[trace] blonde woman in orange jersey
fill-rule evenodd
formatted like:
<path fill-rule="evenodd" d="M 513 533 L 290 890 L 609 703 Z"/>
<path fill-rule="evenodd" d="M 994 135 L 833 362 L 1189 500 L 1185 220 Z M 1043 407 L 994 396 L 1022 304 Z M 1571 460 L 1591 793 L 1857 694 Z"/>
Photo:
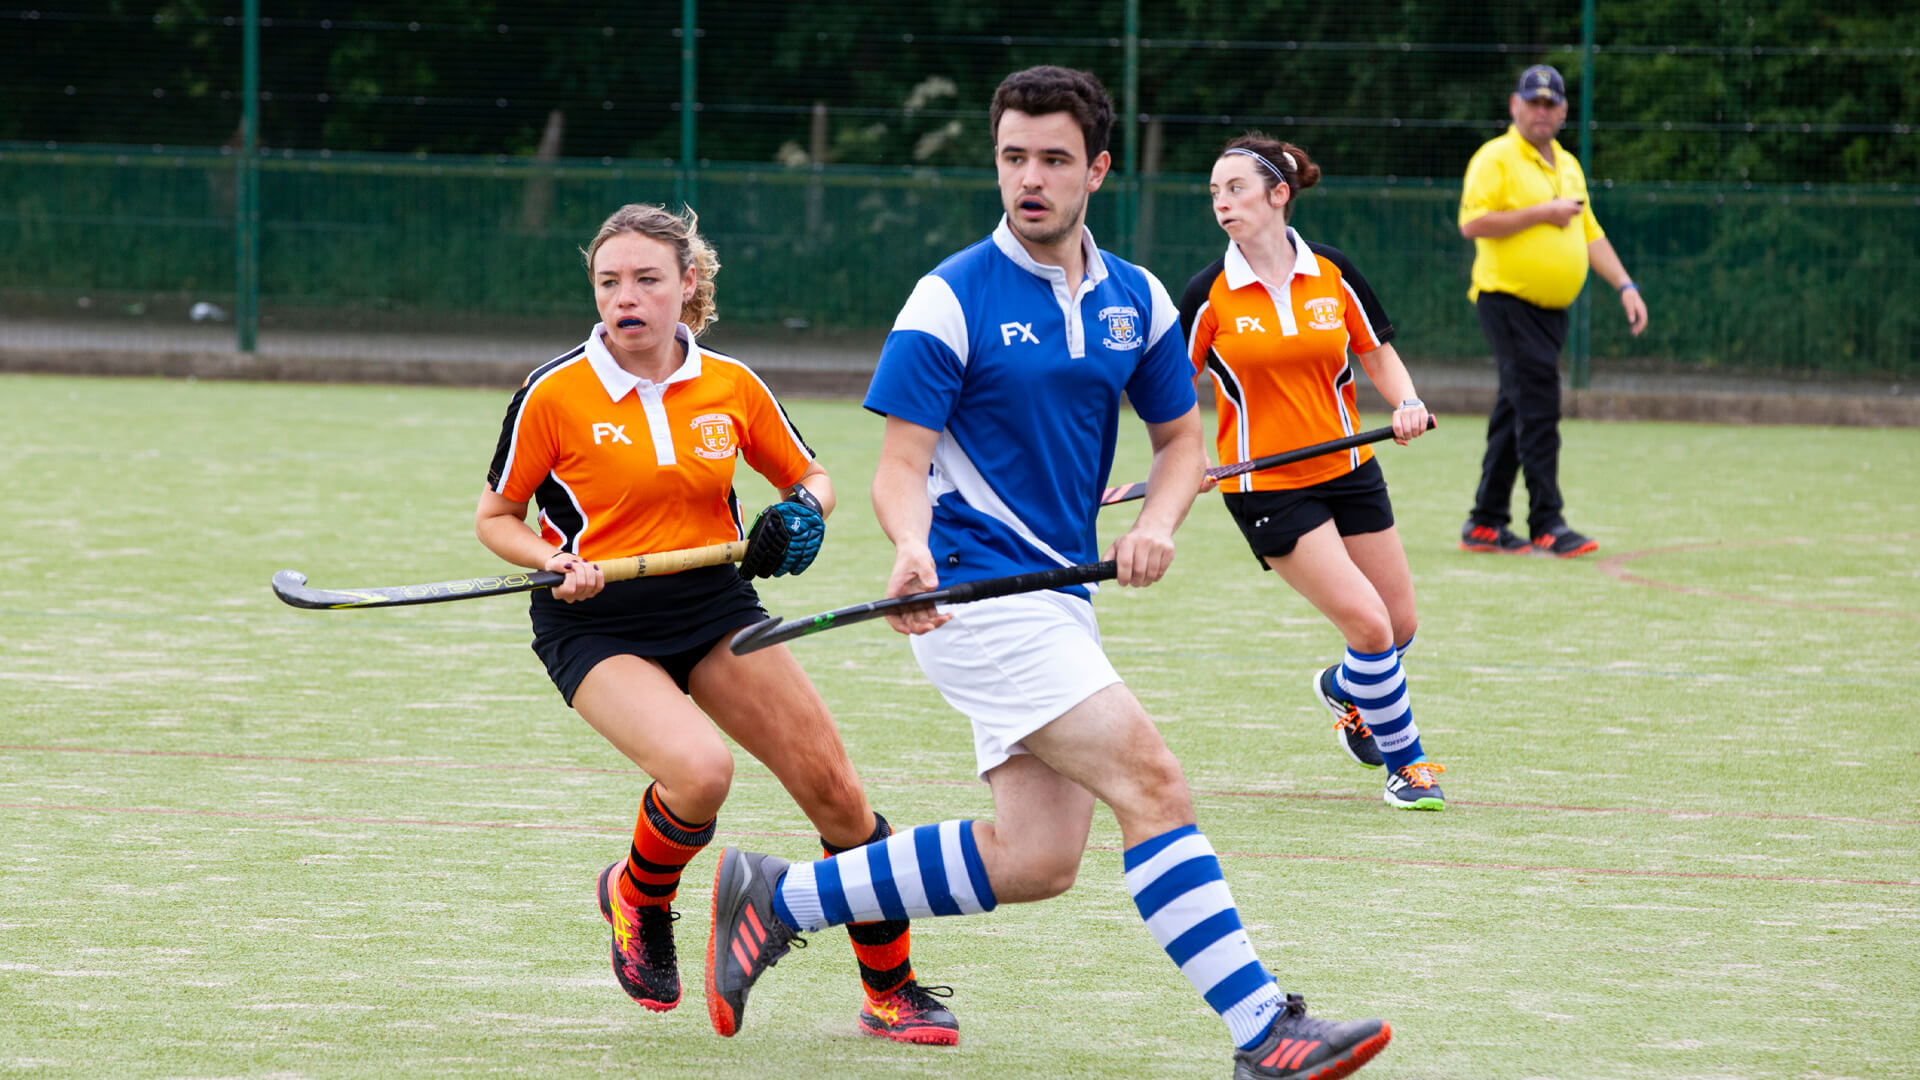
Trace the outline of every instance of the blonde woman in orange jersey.
<path fill-rule="evenodd" d="M 1289 223 L 1297 196 L 1318 181 L 1322 172 L 1300 148 L 1255 131 L 1231 140 L 1212 167 L 1209 188 L 1216 220 L 1230 238 L 1225 255 L 1193 278 L 1180 304 L 1191 360 L 1216 386 L 1219 421 L 1217 448 L 1223 465 L 1350 435 L 1360 429 L 1350 348 L 1391 407 L 1396 440 L 1403 444 L 1425 432 L 1429 415 L 1391 342 L 1393 331 L 1380 304 L 1353 264 L 1335 248 L 1306 241 Z M 1421 746 L 1400 661 L 1416 630 L 1415 594 L 1382 473 L 1368 446 L 1235 478 L 1224 483 L 1224 500 L 1256 556 L 1331 620 L 1346 641 L 1345 656 L 1314 678 L 1315 695 L 1334 713 L 1340 746 L 1366 768 L 1388 767 L 1384 802 L 1403 809 L 1443 810 L 1444 796 Z"/>
<path fill-rule="evenodd" d="M 748 559 L 797 575 L 813 560 L 835 500 L 830 479 L 765 385 L 742 363 L 701 346 L 695 336 L 713 320 L 716 259 L 688 212 L 681 217 L 656 206 L 628 205 L 610 215 L 584 253 L 600 320 L 584 343 L 534 370 L 511 401 L 476 514 L 476 533 L 485 547 L 512 564 L 565 573 L 565 583 L 532 598 L 533 648 L 566 701 L 648 777 L 629 854 L 599 874 L 597 902 L 612 928 L 611 962 L 618 982 L 637 1003 L 659 1012 L 681 1000 L 670 909 L 685 865 L 710 841 L 734 771 L 722 731 L 773 771 L 817 829 L 829 853 L 884 839 L 892 830 L 870 806 L 823 700 L 785 646 L 736 657 L 725 645 L 733 632 L 766 616 L 751 585 L 730 564 L 608 584 L 594 560 L 737 541 L 745 535 L 732 484 L 741 459 L 789 496 L 768 511 L 788 527 L 752 530 Z M 948 1044 L 958 1041 L 954 1015 L 914 980 L 906 920 L 849 926 L 866 992 L 861 1029 L 897 1041 Z M 539 503 L 538 531 L 525 522 L 530 500 Z"/>

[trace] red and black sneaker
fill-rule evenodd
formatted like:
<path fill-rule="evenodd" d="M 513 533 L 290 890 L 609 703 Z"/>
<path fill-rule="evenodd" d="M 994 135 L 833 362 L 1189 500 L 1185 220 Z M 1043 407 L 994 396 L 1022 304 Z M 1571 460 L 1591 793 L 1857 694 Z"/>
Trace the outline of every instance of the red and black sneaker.
<path fill-rule="evenodd" d="M 1392 1033 L 1389 1025 L 1378 1019 L 1343 1022 L 1328 1021 L 1307 1017 L 1303 998 L 1296 994 L 1287 994 L 1286 1003 L 1261 1042 L 1250 1049 L 1235 1051 L 1233 1080 L 1336 1080 L 1358 1070 L 1389 1043 Z"/>
<path fill-rule="evenodd" d="M 1499 526 L 1478 524 L 1470 520 L 1463 525 L 1459 547 L 1463 550 L 1473 552 L 1484 552 L 1508 554 L 1526 554 L 1532 550 L 1532 545 L 1503 525 Z"/>
<path fill-rule="evenodd" d="M 924 987 L 909 978 L 905 983 L 880 999 L 866 998 L 859 1020 L 862 1030 L 867 1034 L 900 1042 L 930 1045 L 956 1045 L 958 1040 L 958 1023 L 954 1013 L 938 999 L 952 997 L 952 988 L 943 986 Z"/>
<path fill-rule="evenodd" d="M 1594 552 L 1599 546 L 1598 542 L 1574 531 L 1563 523 L 1552 527 L 1533 539 L 1532 547 L 1537 552 L 1563 558 L 1579 557 Z"/>
<path fill-rule="evenodd" d="M 612 928 L 611 967 L 621 987 L 637 1003 L 650 1010 L 663 1012 L 675 1008 L 682 997 L 672 925 L 680 916 L 664 905 L 640 907 L 626 903 L 618 892 L 618 876 L 625 868 L 624 860 L 605 869 L 598 879 L 599 908 Z"/>
<path fill-rule="evenodd" d="M 773 907 L 774 890 L 790 864 L 778 857 L 726 847 L 717 865 L 712 898 L 712 920 L 706 958 L 706 995 L 710 1021 L 717 1034 L 730 1037 L 742 1027 L 748 993 L 756 980 L 794 946 L 804 946 L 806 941 L 775 914 Z"/>

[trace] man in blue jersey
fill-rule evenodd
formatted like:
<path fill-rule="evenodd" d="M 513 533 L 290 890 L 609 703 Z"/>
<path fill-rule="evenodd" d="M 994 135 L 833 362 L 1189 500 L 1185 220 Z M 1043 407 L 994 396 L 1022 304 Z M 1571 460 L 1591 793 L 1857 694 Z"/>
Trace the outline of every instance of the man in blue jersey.
<path fill-rule="evenodd" d="M 1097 248 L 1084 224 L 1088 198 L 1108 175 L 1112 104 L 1097 80 L 1083 72 L 1043 66 L 1009 75 L 995 94 L 990 116 L 1004 217 L 991 236 L 950 257 L 916 285 L 885 344 L 865 405 L 888 418 L 872 496 L 882 528 L 897 547 L 887 595 L 1096 560 L 1095 518 L 1116 442 L 1122 393 L 1147 427 L 1154 455 L 1138 520 L 1108 550 L 1122 586 L 1150 586 L 1165 574 L 1176 550 L 1172 536 L 1203 482 L 1206 451 L 1176 308 L 1157 278 Z M 801 933 L 847 922 L 974 913 L 1062 894 L 1075 880 L 1097 799 L 1110 805 L 1122 831 L 1126 883 L 1149 930 L 1230 1029 L 1236 1077 L 1343 1077 L 1384 1048 L 1392 1033 L 1380 1020 L 1335 1023 L 1308 1017 L 1298 995 L 1283 995 L 1253 952 L 1209 841 L 1198 829 L 1181 766 L 1103 652 L 1087 586 L 890 616 L 934 685 L 974 726 L 977 766 L 994 795 L 994 821 L 944 821 L 806 865 L 728 848 L 717 871 L 707 982 L 710 1013 L 736 1027 L 751 984 Z"/>

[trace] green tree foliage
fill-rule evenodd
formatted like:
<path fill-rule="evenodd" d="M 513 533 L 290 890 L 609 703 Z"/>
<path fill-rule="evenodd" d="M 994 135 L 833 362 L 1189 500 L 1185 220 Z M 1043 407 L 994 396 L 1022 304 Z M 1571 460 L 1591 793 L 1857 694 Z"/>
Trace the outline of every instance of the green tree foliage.
<path fill-rule="evenodd" d="M 573 5 L 517 0 L 262 0 L 262 140 L 270 147 L 439 154 L 532 155 L 558 112 L 563 156 L 661 159 L 681 152 L 680 5 L 669 0 Z M 1357 0 L 1336 6 L 1288 0 L 1172 0 L 1141 4 L 1137 107 L 1156 137 L 1134 153 L 1161 172 L 1200 172 L 1224 138 L 1258 125 L 1308 148 L 1336 176 L 1454 177 L 1478 143 L 1505 127 L 1505 91 L 1526 63 L 1553 62 L 1580 86 L 1579 5 L 1527 5 L 1514 0 Z M 1619 180 L 1916 182 L 1920 160 L 1920 9 L 1907 0 L 1600 0 L 1594 76 L 1594 175 Z M 985 104 L 1007 70 L 1053 62 L 1095 71 L 1120 100 L 1125 78 L 1121 3 L 1043 6 L 996 0 L 935 4 L 848 1 L 702 0 L 699 5 L 697 155 L 717 161 L 985 167 Z M 49 0 L 51 7 L 0 12 L 0 140 L 231 145 L 238 131 L 242 39 L 233 0 Z"/>

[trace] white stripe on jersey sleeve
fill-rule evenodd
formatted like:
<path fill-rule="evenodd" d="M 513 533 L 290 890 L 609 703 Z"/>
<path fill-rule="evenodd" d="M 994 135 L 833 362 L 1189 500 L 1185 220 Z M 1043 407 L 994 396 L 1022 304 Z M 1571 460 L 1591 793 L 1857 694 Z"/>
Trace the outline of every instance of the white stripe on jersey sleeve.
<path fill-rule="evenodd" d="M 965 314 L 950 284 L 936 275 L 927 275 L 919 280 L 900 312 L 892 329 L 896 331 L 907 330 L 925 333 L 940 341 L 954 353 L 963 369 L 969 360 L 968 335 Z"/>
<path fill-rule="evenodd" d="M 1164 286 L 1154 274 L 1143 270 L 1149 285 L 1152 307 L 1149 333 L 1145 348 L 1150 349 L 1178 322 L 1179 312 Z M 1190 358 L 1191 352 L 1190 346 L 1188 352 Z"/>
<path fill-rule="evenodd" d="M 504 489 L 511 477 L 520 442 L 520 427 L 535 391 L 544 381 L 570 366 L 585 359 L 583 350 L 580 355 L 573 360 L 557 365 L 542 375 L 526 388 L 526 393 L 522 395 L 520 408 L 515 417 L 507 454 L 501 467 L 499 486 L 493 489 L 494 493 L 504 495 Z"/>
<path fill-rule="evenodd" d="M 816 457 L 805 444 L 771 390 L 750 366 L 730 356 L 719 354 L 703 348 L 702 352 L 705 356 L 734 365 L 739 368 L 751 378 L 765 396 L 775 415 L 779 418 L 786 433 L 791 440 L 796 451 L 807 461 L 815 461 Z"/>
<path fill-rule="evenodd" d="M 1360 320 L 1365 327 L 1369 338 L 1378 347 L 1381 343 L 1378 334 L 1372 324 L 1360 299 L 1355 291 L 1343 276 L 1341 283 L 1351 305 L 1351 309 L 1359 314 Z"/>

